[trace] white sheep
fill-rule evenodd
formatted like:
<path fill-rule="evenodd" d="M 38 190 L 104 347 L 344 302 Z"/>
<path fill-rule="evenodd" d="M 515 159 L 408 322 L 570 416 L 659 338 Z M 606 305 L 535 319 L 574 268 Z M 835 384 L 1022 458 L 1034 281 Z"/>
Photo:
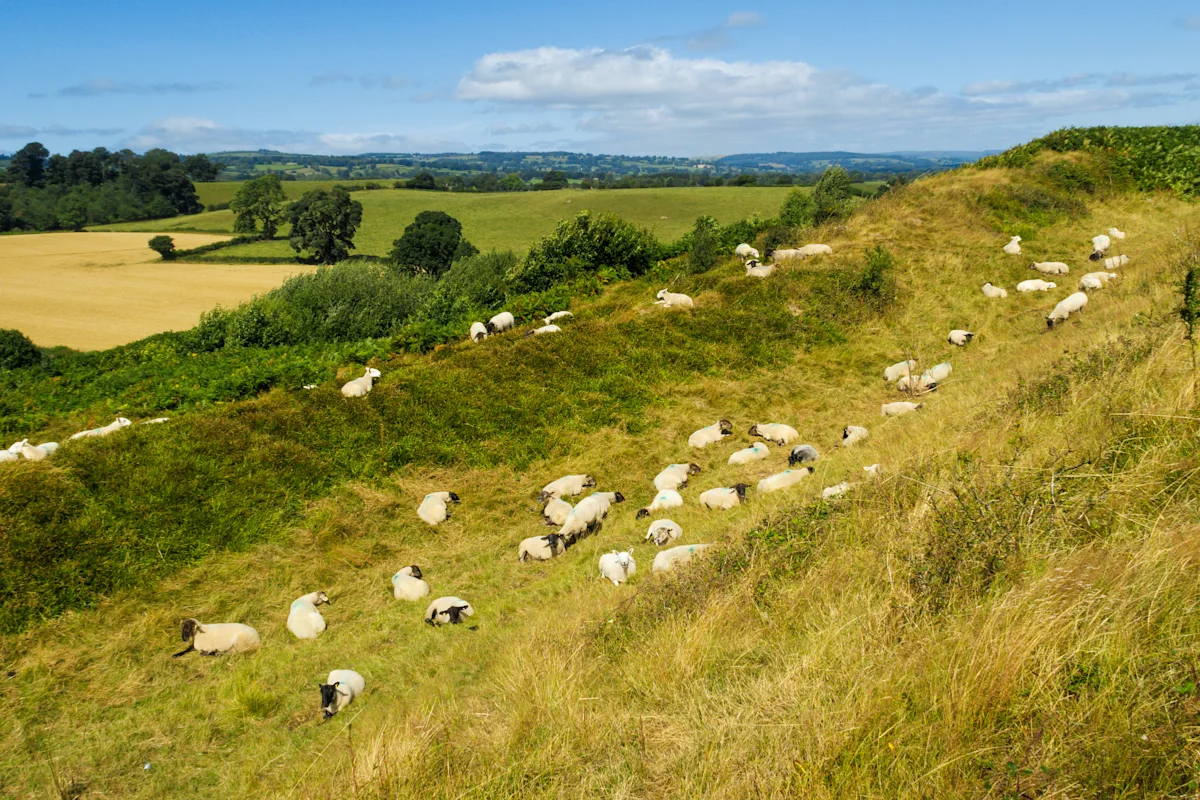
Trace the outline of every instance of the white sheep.
<path fill-rule="evenodd" d="M 830 246 L 823 244 L 808 244 L 799 248 L 799 251 L 804 258 L 819 255 L 832 254 L 833 250 Z"/>
<path fill-rule="evenodd" d="M 300 639 L 315 639 L 326 630 L 326 622 L 318 609 L 319 605 L 331 602 L 325 592 L 317 591 L 302 596 L 293 601 L 290 607 L 287 623 L 287 629 Z"/>
<path fill-rule="evenodd" d="M 103 437 L 129 426 L 133 424 L 129 419 L 122 417 L 118 417 L 115 421 L 107 425 L 94 429 L 79 432 L 72 435 L 69 439 L 74 440 L 82 438 Z"/>
<path fill-rule="evenodd" d="M 392 578 L 393 593 L 396 600 L 409 601 L 416 601 L 429 595 L 431 590 L 429 584 L 423 580 L 423 573 L 416 564 L 401 568 Z"/>
<path fill-rule="evenodd" d="M 785 424 L 773 423 L 759 423 L 752 426 L 747 433 L 751 436 L 758 436 L 769 442 L 782 446 L 786 445 L 799 438 L 798 432 L 793 428 Z"/>
<path fill-rule="evenodd" d="M 526 538 L 519 544 L 518 553 L 518 561 L 523 562 L 530 560 L 547 561 L 565 552 L 569 545 L 566 539 L 557 533 L 551 533 L 544 536 Z"/>
<path fill-rule="evenodd" d="M 668 519 L 660 519 L 650 523 L 644 540 L 652 540 L 657 546 L 661 546 L 682 536 L 682 527 L 672 520 Z"/>
<path fill-rule="evenodd" d="M 802 260 L 804 256 L 800 249 L 780 249 L 776 250 L 768 250 L 766 255 L 777 263 L 794 260 Z"/>
<path fill-rule="evenodd" d="M 363 376 L 348 382 L 341 387 L 341 394 L 348 398 L 360 398 L 365 396 L 370 393 L 373 387 L 374 379 L 381 377 L 381 373 L 378 369 L 367 367 Z"/>
<path fill-rule="evenodd" d="M 699 465 L 692 463 L 683 463 L 679 464 L 672 464 L 665 468 L 655 477 L 653 482 L 656 489 L 663 490 L 678 490 L 686 487 L 691 475 L 698 474 L 702 471 Z"/>
<path fill-rule="evenodd" d="M 446 624 L 460 624 L 464 618 L 474 615 L 474 609 L 469 603 L 455 596 L 445 596 L 436 599 L 429 604 L 424 615 L 424 621 L 431 626 L 438 626 Z"/>
<path fill-rule="evenodd" d="M 27 439 L 13 445 L 16 449 L 16 454 L 30 461 L 40 461 L 46 459 L 51 452 L 39 446 L 34 446 L 29 444 Z"/>
<path fill-rule="evenodd" d="M 515 323 L 515 319 L 512 313 L 505 311 L 494 316 L 485 324 L 485 328 L 489 334 L 495 334 L 504 332 L 514 327 Z"/>
<path fill-rule="evenodd" d="M 354 670 L 342 669 L 335 669 L 329 673 L 326 684 L 319 685 L 323 718 L 328 719 L 348 706 L 365 690 L 365 681 L 361 675 Z"/>
<path fill-rule="evenodd" d="M 194 618 L 184 619 L 182 626 L 182 641 L 188 642 L 188 648 L 172 655 L 175 659 L 193 650 L 205 655 L 232 654 L 250 651 L 259 647 L 261 643 L 259 635 L 255 629 L 247 625 L 236 623 L 203 624 Z"/>
<path fill-rule="evenodd" d="M 20 460 L 20 457 L 18 453 L 7 450 L 2 450 L 0 453 L 0 463 L 15 462 Z"/>
<path fill-rule="evenodd" d="M 550 324 L 545 325 L 531 330 L 525 335 L 527 337 L 561 332 L 561 329 L 558 325 Z"/>
<path fill-rule="evenodd" d="M 815 472 L 813 467 L 805 467 L 796 470 L 790 469 L 769 476 L 760 480 L 757 486 L 757 492 L 768 493 L 789 488 Z"/>
<path fill-rule="evenodd" d="M 1047 318 L 1047 326 L 1051 329 L 1065 321 L 1073 313 L 1081 312 L 1088 302 L 1088 295 L 1082 292 L 1076 292 L 1059 302 Z"/>
<path fill-rule="evenodd" d="M 682 308 L 692 308 L 694 305 L 692 298 L 685 294 L 669 292 L 666 288 L 657 292 L 655 305 L 661 305 L 665 308 L 679 307 Z"/>
<path fill-rule="evenodd" d="M 545 503 L 552 498 L 560 498 L 582 494 L 587 488 L 596 487 L 596 478 L 586 474 L 578 474 L 564 476 L 549 483 L 539 492 L 539 502 Z"/>
<path fill-rule="evenodd" d="M 443 522 L 451 516 L 447 503 L 459 504 L 460 498 L 455 492 L 441 491 L 427 494 L 417 509 L 418 516 L 429 525 L 435 526 Z"/>
<path fill-rule="evenodd" d="M 1094 272 L 1082 275 L 1079 286 L 1080 289 L 1097 289 L 1104 288 L 1110 280 L 1119 278 L 1118 273 L 1108 272 Z"/>
<path fill-rule="evenodd" d="M 898 401 L 896 402 L 881 404 L 881 416 L 888 417 L 902 415 L 919 409 L 925 404 L 906 401 Z"/>
<path fill-rule="evenodd" d="M 807 444 L 798 445 L 792 449 L 789 455 L 789 466 L 794 466 L 798 464 L 816 462 L 819 457 L 818 451 L 811 445 Z"/>
<path fill-rule="evenodd" d="M 573 317 L 573 313 L 565 310 L 551 313 L 551 314 L 544 318 L 544 323 L 547 325 L 551 324 L 559 320 Z"/>
<path fill-rule="evenodd" d="M 1111 240 L 1109 236 L 1105 234 L 1100 234 L 1092 238 L 1093 252 L 1088 258 L 1093 261 L 1098 261 L 1104 258 L 1111 246 Z"/>
<path fill-rule="evenodd" d="M 869 432 L 867 428 L 859 426 L 850 425 L 844 428 L 842 440 L 840 444 L 841 447 L 848 447 L 868 438 Z"/>
<path fill-rule="evenodd" d="M 1000 287 L 997 287 L 989 282 L 983 285 L 982 290 L 984 295 L 990 298 L 1005 298 L 1009 295 L 1006 290 Z"/>
<path fill-rule="evenodd" d="M 573 509 L 572 505 L 566 501 L 559 498 L 550 498 L 542 510 L 542 515 L 547 525 L 562 526 Z"/>
<path fill-rule="evenodd" d="M 1112 239 L 1123 240 L 1126 238 L 1126 233 L 1122 231 L 1117 228 L 1113 227 L 1108 229 L 1108 234 Z"/>
<path fill-rule="evenodd" d="M 1020 241 L 1023 239 L 1018 235 L 1016 235 L 1011 238 L 1010 242 L 1003 247 L 1003 251 L 1007 254 L 1012 255 L 1021 255 Z"/>
<path fill-rule="evenodd" d="M 880 463 L 877 463 L 869 465 L 863 467 L 864 472 L 871 477 L 876 477 L 880 475 L 882 471 L 882 467 Z"/>
<path fill-rule="evenodd" d="M 904 376 L 897 381 L 897 388 L 902 392 L 913 394 L 921 392 L 937 390 L 937 383 L 927 374 L 923 374 L 919 376 Z"/>
<path fill-rule="evenodd" d="M 648 516 L 653 512 L 683 506 L 683 501 L 682 497 L 677 491 L 669 490 L 662 490 L 657 494 L 653 500 L 647 507 L 641 509 L 635 514 L 635 519 L 641 519 Z"/>
<path fill-rule="evenodd" d="M 660 551 L 656 555 L 651 568 L 653 573 L 667 572 L 671 571 L 677 567 L 687 563 L 695 556 L 702 553 L 713 545 L 710 544 L 694 544 L 690 545 L 681 545 Z"/>
<path fill-rule="evenodd" d="M 1105 269 L 1114 269 L 1124 267 L 1128 265 L 1130 261 L 1130 256 L 1123 254 L 1118 256 L 1106 258 L 1103 261 L 1103 265 Z"/>
<path fill-rule="evenodd" d="M 1025 293 L 1039 291 L 1047 291 L 1058 287 L 1055 282 L 1049 282 L 1039 279 L 1032 279 L 1019 282 L 1017 285 L 1016 290 L 1021 293 Z"/>
<path fill-rule="evenodd" d="M 620 552 L 615 551 L 602 555 L 599 560 L 599 569 L 601 577 L 612 581 L 613 585 L 618 586 L 627 581 L 629 576 L 636 572 L 636 564 L 632 556 L 633 548 L 628 551 Z"/>
<path fill-rule="evenodd" d="M 596 492 L 580 501 L 573 509 L 558 533 L 565 538 L 568 543 L 573 544 L 576 540 L 599 530 L 610 509 L 612 504 L 625 502 L 625 497 L 619 492 Z"/>
<path fill-rule="evenodd" d="M 1064 275 L 1069 273 L 1069 266 L 1063 262 L 1051 262 L 1032 262 L 1029 268 L 1044 274 L 1051 275 Z"/>
<path fill-rule="evenodd" d="M 760 258 L 759 251 L 753 247 L 746 243 L 740 243 L 735 249 L 735 255 L 742 259 L 744 261 L 751 259 L 755 259 L 756 260 Z"/>
<path fill-rule="evenodd" d="M 930 368 L 923 376 L 928 377 L 931 381 L 939 383 L 949 377 L 952 372 L 952 366 L 947 362 L 942 362 Z"/>
<path fill-rule="evenodd" d="M 917 364 L 916 360 L 906 360 L 892 365 L 884 370 L 884 377 L 886 382 L 895 382 L 901 377 L 910 375 L 912 370 L 916 368 Z"/>
<path fill-rule="evenodd" d="M 751 447 L 736 451 L 730 455 L 727 463 L 730 465 L 740 465 L 767 458 L 770 452 L 769 448 L 761 442 L 756 442 Z"/>
<path fill-rule="evenodd" d="M 728 510 L 746 502 L 746 491 L 748 484 L 740 483 L 730 487 L 720 487 L 708 490 L 700 494 L 698 500 L 702 507 L 714 510 Z"/>
<path fill-rule="evenodd" d="M 162 424 L 169 422 L 171 418 L 163 417 L 159 417 L 148 420 L 144 420 L 141 424 L 145 425 Z"/>
<path fill-rule="evenodd" d="M 746 277 L 766 278 L 770 276 L 776 268 L 776 264 L 762 265 L 756 260 L 752 259 L 746 263 Z"/>
<path fill-rule="evenodd" d="M 839 496 L 845 493 L 851 488 L 851 484 L 845 481 L 830 487 L 825 488 L 822 493 L 822 499 L 828 499 Z"/>
<path fill-rule="evenodd" d="M 488 330 L 483 322 L 476 321 L 471 324 L 469 332 L 469 338 L 474 342 L 480 342 L 489 337 Z"/>
<path fill-rule="evenodd" d="M 692 433 L 688 440 L 688 446 L 695 448 L 704 448 L 719 441 L 724 437 L 732 435 L 732 422 L 721 418 L 718 422 L 700 429 Z"/>
<path fill-rule="evenodd" d="M 962 347 L 971 341 L 977 334 L 964 330 L 956 329 L 950 331 L 947 340 L 951 344 Z"/>

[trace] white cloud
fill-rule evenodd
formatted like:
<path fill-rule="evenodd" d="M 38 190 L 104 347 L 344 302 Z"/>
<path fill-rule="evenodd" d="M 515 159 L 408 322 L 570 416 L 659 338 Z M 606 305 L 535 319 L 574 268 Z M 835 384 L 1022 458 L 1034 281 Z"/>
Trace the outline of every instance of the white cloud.
<path fill-rule="evenodd" d="M 111 136 L 121 133 L 123 129 L 117 128 L 75 128 L 58 125 L 51 125 L 38 128 L 24 125 L 0 125 L 0 139 L 26 139 L 36 136 L 61 136 L 65 137 L 82 136 Z"/>
<path fill-rule="evenodd" d="M 140 84 L 115 81 L 109 78 L 101 78 L 61 88 L 53 93 L 56 97 L 94 97 L 113 94 L 188 94 L 215 91 L 230 88 L 227 84 L 215 81 L 194 83 L 184 82 L 163 82 L 151 84 Z M 30 93 L 28 97 L 35 98 L 45 97 L 44 93 Z"/>
<path fill-rule="evenodd" d="M 182 152 L 209 152 L 227 150 L 260 149 L 319 154 L 355 154 L 367 152 L 443 152 L 468 149 L 466 144 L 460 141 L 439 139 L 433 136 L 412 136 L 392 132 L 348 133 L 277 129 L 265 130 L 230 127 L 202 117 L 176 116 L 158 120 L 121 144 L 140 151 L 156 147 L 162 147 Z"/>

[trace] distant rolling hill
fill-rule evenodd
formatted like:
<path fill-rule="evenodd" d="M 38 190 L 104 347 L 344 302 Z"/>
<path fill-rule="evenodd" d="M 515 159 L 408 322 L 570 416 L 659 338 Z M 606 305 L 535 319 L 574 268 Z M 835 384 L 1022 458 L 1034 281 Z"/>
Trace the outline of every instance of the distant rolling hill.
<path fill-rule="evenodd" d="M 784 171 L 795 173 L 818 173 L 830 166 L 839 165 L 847 169 L 865 172 L 925 172 L 943 170 L 969 163 L 991 154 L 992 151 L 915 151 L 871 154 L 840 151 L 824 152 L 788 152 L 736 154 L 717 158 L 712 163 L 718 168 L 734 168 L 759 171 L 763 170 Z"/>

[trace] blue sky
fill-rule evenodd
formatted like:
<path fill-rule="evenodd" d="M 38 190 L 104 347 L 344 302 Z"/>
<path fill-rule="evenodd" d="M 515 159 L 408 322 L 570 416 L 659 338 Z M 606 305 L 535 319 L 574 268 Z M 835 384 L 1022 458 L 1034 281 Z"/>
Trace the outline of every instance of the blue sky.
<path fill-rule="evenodd" d="M 409 152 L 540 149 L 693 156 L 755 151 L 840 149 L 866 151 L 1003 148 L 1064 125 L 1198 123 L 1200 113 L 1200 1 L 1133 4 L 1112 2 L 767 2 L 449 3 L 277 2 L 250 0 L 238 3 L 16 3 L 4 6 L 4 57 L 0 62 L 0 151 L 9 152 L 36 138 L 55 151 L 96 147 L 166 147 L 182 152 L 268 148 L 310 153 Z"/>

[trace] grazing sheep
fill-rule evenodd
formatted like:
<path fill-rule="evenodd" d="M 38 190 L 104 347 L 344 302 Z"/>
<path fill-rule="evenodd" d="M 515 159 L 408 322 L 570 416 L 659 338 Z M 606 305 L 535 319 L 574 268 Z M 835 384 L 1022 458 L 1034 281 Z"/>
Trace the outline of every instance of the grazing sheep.
<path fill-rule="evenodd" d="M 559 498 L 550 498 L 543 509 L 542 514 L 547 525 L 560 526 L 564 524 L 567 518 L 573 509 L 571 504 Z"/>
<path fill-rule="evenodd" d="M 1108 234 L 1111 239 L 1122 240 L 1126 239 L 1126 233 L 1114 227 L 1108 229 Z"/>
<path fill-rule="evenodd" d="M 575 475 L 568 475 L 551 482 L 544 487 L 539 494 L 539 502 L 545 503 L 552 498 L 559 498 L 582 494 L 585 489 L 597 486 L 595 478 L 586 474 L 579 474 Z"/>
<path fill-rule="evenodd" d="M 569 311 L 556 311 L 544 318 L 544 323 L 547 325 L 554 323 L 558 320 L 573 317 L 573 313 Z"/>
<path fill-rule="evenodd" d="M 989 282 L 983 285 L 982 290 L 984 295 L 990 298 L 1005 298 L 1009 295 L 1006 290 L 1000 287 L 997 287 Z"/>
<path fill-rule="evenodd" d="M 683 500 L 681 496 L 677 491 L 669 490 L 664 490 L 659 492 L 648 506 L 639 510 L 635 515 L 635 519 L 641 519 L 648 516 L 653 512 L 670 508 L 679 507 L 683 505 Z"/>
<path fill-rule="evenodd" d="M 776 268 L 776 264 L 762 265 L 756 260 L 752 259 L 746 263 L 746 276 L 750 277 L 765 278 L 770 276 Z"/>
<path fill-rule="evenodd" d="M 1063 262 L 1032 262 L 1029 268 L 1044 274 L 1053 275 L 1063 275 L 1069 273 L 1069 266 Z"/>
<path fill-rule="evenodd" d="M 695 556 L 702 553 L 713 545 L 709 544 L 694 544 L 692 545 L 679 545 L 657 553 L 652 565 L 652 573 L 668 572 L 677 567 L 687 563 Z"/>
<path fill-rule="evenodd" d="M 1047 291 L 1051 289 L 1057 288 L 1057 284 L 1053 282 L 1049 282 L 1039 279 L 1032 279 L 1019 282 L 1017 285 L 1016 290 L 1021 293 L 1025 293 L 1037 291 Z"/>
<path fill-rule="evenodd" d="M 1059 302 L 1047 318 L 1048 328 L 1053 329 L 1056 324 L 1061 324 L 1073 313 L 1081 312 L 1088 302 L 1088 296 L 1082 292 L 1076 292 Z"/>
<path fill-rule="evenodd" d="M 721 418 L 718 422 L 695 431 L 688 439 L 689 446 L 695 448 L 704 448 L 711 444 L 718 442 L 724 437 L 732 435 L 732 422 Z"/>
<path fill-rule="evenodd" d="M 782 472 L 771 475 L 759 481 L 757 485 L 757 491 L 764 493 L 790 488 L 814 472 L 814 467 L 805 467 L 797 470 L 788 469 Z"/>
<path fill-rule="evenodd" d="M 381 373 L 378 369 L 367 367 L 363 376 L 348 382 L 341 387 L 341 394 L 348 398 L 358 398 L 363 397 L 370 393 L 373 387 L 373 383 L 374 379 L 381 377 Z"/>
<path fill-rule="evenodd" d="M 1114 269 L 1124 267 L 1128 265 L 1130 261 L 1130 256 L 1123 254 L 1118 256 L 1106 258 L 1103 261 L 1103 265 L 1105 269 Z"/>
<path fill-rule="evenodd" d="M 204 655 L 232 654 L 254 650 L 260 646 L 260 637 L 255 629 L 247 625 L 236 623 L 203 624 L 193 618 L 183 620 L 182 626 L 182 641 L 188 642 L 188 647 L 172 656 L 178 658 L 194 650 Z"/>
<path fill-rule="evenodd" d="M 842 495 L 851 488 L 851 484 L 844 481 L 831 487 L 825 488 L 822 493 L 822 499 L 828 499 Z"/>
<path fill-rule="evenodd" d="M 1093 251 L 1089 257 L 1089 260 L 1098 261 L 1104 258 L 1111 246 L 1111 240 L 1109 236 L 1104 234 L 1100 234 L 1092 238 Z"/>
<path fill-rule="evenodd" d="M 686 487 L 691 475 L 699 474 L 701 470 L 699 465 L 692 463 L 683 463 L 681 464 L 672 464 L 660 472 L 654 479 L 655 488 L 661 490 L 678 490 Z"/>
<path fill-rule="evenodd" d="M 525 538 L 520 544 L 518 549 L 519 553 L 518 561 L 523 562 L 528 560 L 547 561 L 565 552 L 569 545 L 566 539 L 557 533 L 551 533 L 545 536 Z"/>
<path fill-rule="evenodd" d="M 885 369 L 884 374 L 885 382 L 896 382 L 900 377 L 910 375 L 912 370 L 917 366 L 916 360 L 906 360 L 895 364 Z"/>
<path fill-rule="evenodd" d="M 939 383 L 949 377 L 952 372 L 952 366 L 947 362 L 942 362 L 927 370 L 923 377 L 928 377 L 931 381 Z"/>
<path fill-rule="evenodd" d="M 758 436 L 779 446 L 783 446 L 799 438 L 798 432 L 788 425 L 776 423 L 760 423 L 752 426 L 747 433 L 751 436 Z"/>
<path fill-rule="evenodd" d="M 750 463 L 754 461 L 765 459 L 769 456 L 769 448 L 761 442 L 756 442 L 751 447 L 736 451 L 730 455 L 727 463 L 731 465 L 738 465 Z"/>
<path fill-rule="evenodd" d="M 613 503 L 621 503 L 626 500 L 620 492 L 596 492 L 580 501 L 572 510 L 567 519 L 558 533 L 565 538 L 568 543 L 573 544 L 576 540 L 599 530 Z"/>
<path fill-rule="evenodd" d="M 1023 239 L 1018 235 L 1011 237 L 1010 242 L 1003 247 L 1003 251 L 1007 254 L 1014 255 L 1021 255 L 1020 241 Z"/>
<path fill-rule="evenodd" d="M 698 499 L 701 506 L 714 510 L 728 510 L 746 502 L 746 491 L 748 484 L 740 483 L 730 487 L 720 487 L 708 490 L 700 494 Z"/>
<path fill-rule="evenodd" d="M 561 332 L 561 328 L 559 326 L 552 324 L 546 324 L 546 325 L 533 329 L 525 334 L 526 337 Z"/>
<path fill-rule="evenodd" d="M 418 508 L 417 512 L 419 517 L 429 525 L 436 526 L 451 516 L 447 503 L 459 504 L 460 500 L 459 496 L 454 492 L 443 491 L 427 494 Z"/>
<path fill-rule="evenodd" d="M 455 596 L 444 596 L 432 601 L 426 610 L 424 616 L 425 623 L 435 627 L 446 624 L 459 624 L 463 621 L 463 617 L 473 616 L 474 610 L 469 603 Z"/>
<path fill-rule="evenodd" d="M 69 439 L 74 440 L 82 438 L 103 437 L 122 429 L 133 425 L 129 419 L 122 417 L 118 417 L 115 421 L 105 426 L 94 429 L 79 432 L 72 435 Z"/>
<path fill-rule="evenodd" d="M 668 519 L 659 519 L 650 524 L 644 540 L 652 540 L 657 546 L 661 546 L 682 536 L 682 528 L 672 520 Z"/>
<path fill-rule="evenodd" d="M 629 576 L 636 572 L 636 564 L 632 556 L 632 547 L 629 551 L 619 552 L 615 551 L 602 555 L 599 560 L 599 569 L 601 577 L 612 581 L 613 585 L 618 586 L 627 581 Z"/>
<path fill-rule="evenodd" d="M 431 590 L 429 584 L 423 580 L 423 573 L 416 564 L 401 568 L 392 578 L 394 599 L 406 601 L 416 601 L 429 595 Z"/>
<path fill-rule="evenodd" d="M 1093 272 L 1082 276 L 1079 285 L 1079 289 L 1097 289 L 1104 288 L 1109 281 L 1119 277 L 1118 273 L 1108 272 Z"/>
<path fill-rule="evenodd" d="M 324 591 L 317 591 L 302 596 L 293 601 L 290 607 L 287 623 L 287 629 L 300 639 L 315 639 L 327 628 L 326 623 L 317 607 L 322 604 L 327 604 L 331 602 Z"/>
<path fill-rule="evenodd" d="M 907 401 L 898 401 L 881 405 L 881 416 L 887 417 L 902 415 L 917 410 L 923 406 L 923 403 L 915 403 Z"/>
<path fill-rule="evenodd" d="M 679 293 L 673 293 L 665 289 L 657 292 L 655 305 L 661 305 L 665 308 L 679 307 L 684 308 L 692 308 L 694 305 L 692 298 L 685 294 Z"/>
<path fill-rule="evenodd" d="M 789 454 L 789 466 L 794 466 L 798 464 L 816 462 L 819 457 L 818 451 L 811 445 L 804 444 L 795 446 Z"/>
<path fill-rule="evenodd" d="M 841 447 L 849 447 L 869 437 L 869 431 L 864 427 L 851 425 L 844 428 L 842 440 L 840 444 Z"/>
<path fill-rule="evenodd" d="M 342 669 L 335 669 L 329 673 L 326 684 L 319 685 L 323 718 L 327 720 L 351 704 L 365 689 L 365 682 L 362 676 L 354 670 Z"/>
<path fill-rule="evenodd" d="M 515 324 L 515 320 L 513 314 L 509 312 L 501 312 L 490 319 L 484 326 L 489 334 L 495 334 L 503 332 L 513 328 Z"/>
<path fill-rule="evenodd" d="M 489 337 L 489 334 L 486 325 L 482 322 L 476 321 L 471 324 L 469 334 L 469 338 L 474 342 L 480 342 Z"/>
<path fill-rule="evenodd" d="M 949 332 L 947 341 L 952 344 L 960 347 L 964 346 L 972 340 L 976 334 L 965 330 L 956 329 Z"/>
<path fill-rule="evenodd" d="M 752 259 L 756 260 L 760 258 L 759 251 L 746 243 L 740 243 L 735 249 L 735 255 L 745 261 Z"/>
<path fill-rule="evenodd" d="M 876 477 L 881 474 L 882 468 L 879 463 L 875 463 L 875 464 L 864 466 L 863 469 L 869 476 Z"/>

